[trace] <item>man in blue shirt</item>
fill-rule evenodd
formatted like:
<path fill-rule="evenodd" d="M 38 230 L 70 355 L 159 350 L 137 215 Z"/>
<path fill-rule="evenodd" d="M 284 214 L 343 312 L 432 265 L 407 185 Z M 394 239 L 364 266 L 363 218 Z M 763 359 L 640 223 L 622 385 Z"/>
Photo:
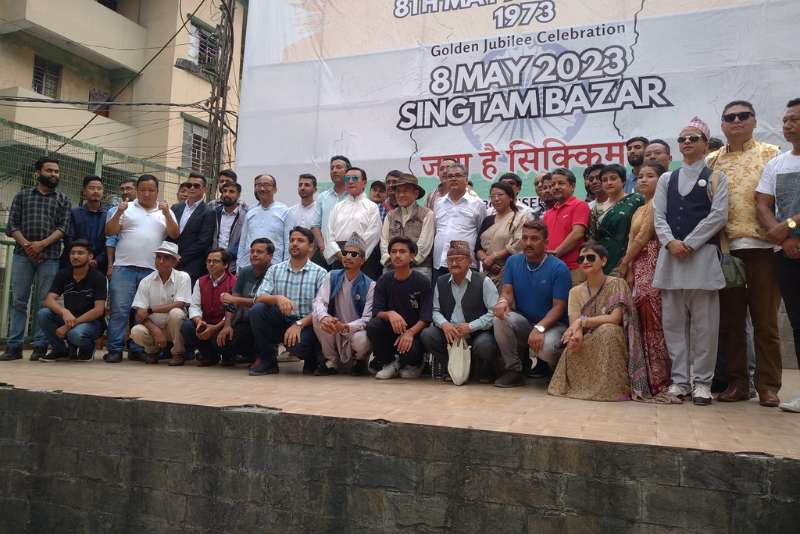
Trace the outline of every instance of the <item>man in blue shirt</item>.
<path fill-rule="evenodd" d="M 494 326 L 495 338 L 505 366 L 505 373 L 494 382 L 496 387 L 516 387 L 524 384 L 522 373 L 523 363 L 527 361 L 529 350 L 533 357 L 530 377 L 547 376 L 554 369 L 561 351 L 561 337 L 568 324 L 567 303 L 572 281 L 570 271 L 564 262 L 554 256 L 546 254 L 548 239 L 547 227 L 540 221 L 527 221 L 523 228 L 523 252 L 511 256 L 506 262 L 501 296 L 494 308 Z"/>
<path fill-rule="evenodd" d="M 274 199 L 277 189 L 277 183 L 274 176 L 267 174 L 261 174 L 255 178 L 254 183 L 255 195 L 259 203 L 247 210 L 241 231 L 237 261 L 237 268 L 249 266 L 249 246 L 255 239 L 267 237 L 275 246 L 274 262 L 283 262 L 287 257 L 285 247 L 285 220 L 289 208 L 285 204 Z"/>
<path fill-rule="evenodd" d="M 92 258 L 89 263 L 89 269 L 96 269 L 105 275 L 107 268 L 107 259 L 105 245 L 105 234 L 106 210 L 100 205 L 105 191 L 100 176 L 89 175 L 84 178 L 82 191 L 83 205 L 71 209 L 70 219 L 61 260 L 61 267 L 66 269 L 70 264 L 69 251 L 71 243 L 79 239 L 88 241 L 91 247 Z"/>

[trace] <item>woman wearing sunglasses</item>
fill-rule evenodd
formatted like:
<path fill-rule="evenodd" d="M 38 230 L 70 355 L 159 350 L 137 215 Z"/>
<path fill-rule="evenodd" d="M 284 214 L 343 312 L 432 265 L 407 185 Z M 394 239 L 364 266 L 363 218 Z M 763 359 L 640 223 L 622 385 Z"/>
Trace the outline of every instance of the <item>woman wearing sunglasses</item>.
<path fill-rule="evenodd" d="M 595 242 L 590 242 L 582 247 L 577 261 L 586 276 L 586 281 L 570 290 L 568 305 L 570 325 L 562 336 L 562 341 L 566 346 L 548 388 L 549 394 L 586 400 L 609 401 L 650 398 L 645 362 L 642 354 L 636 314 L 631 293 L 625 281 L 620 278 L 604 275 L 603 268 L 608 264 L 608 252 L 603 246 Z"/>
<path fill-rule="evenodd" d="M 607 199 L 603 202 L 598 202 L 592 210 L 589 236 L 608 250 L 608 260 L 604 268 L 606 274 L 626 276 L 619 268 L 619 264 L 625 253 L 628 242 L 631 220 L 635 211 L 645 203 L 645 198 L 639 193 L 626 194 L 624 190 L 627 172 L 625 168 L 618 164 L 611 164 L 604 167 L 600 172 L 600 180 Z"/>
<path fill-rule="evenodd" d="M 652 202 L 659 179 L 667 170 L 658 163 L 645 163 L 640 167 L 637 183 L 638 190 L 645 198 L 646 204 L 638 209 L 633 215 L 626 255 L 620 263 L 620 272 L 625 274 L 627 282 L 632 289 L 634 300 L 638 315 L 651 392 L 656 395 L 670 386 L 671 363 L 662 328 L 662 304 L 660 290 L 652 287 L 660 245 L 655 233 L 653 206 Z"/>

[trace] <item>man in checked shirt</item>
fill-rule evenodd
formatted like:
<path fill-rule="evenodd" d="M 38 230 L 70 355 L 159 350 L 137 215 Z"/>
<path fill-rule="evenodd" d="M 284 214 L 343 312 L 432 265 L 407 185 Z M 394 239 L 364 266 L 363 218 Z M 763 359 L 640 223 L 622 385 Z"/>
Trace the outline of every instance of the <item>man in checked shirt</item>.
<path fill-rule="evenodd" d="M 32 312 L 37 313 L 50 288 L 58 269 L 62 240 L 66 234 L 71 206 L 69 198 L 56 190 L 59 183 L 59 165 L 56 159 L 44 157 L 35 162 L 36 186 L 19 191 L 13 199 L 5 233 L 16 241 L 12 264 L 10 328 L 6 350 L 0 356 L 0 361 L 10 361 L 22 358 L 22 347 L 27 325 L 30 290 L 35 280 L 37 290 L 32 307 Z M 37 325 L 33 341 L 34 350 L 30 360 L 37 360 L 46 354 L 48 343 L 44 334 Z"/>

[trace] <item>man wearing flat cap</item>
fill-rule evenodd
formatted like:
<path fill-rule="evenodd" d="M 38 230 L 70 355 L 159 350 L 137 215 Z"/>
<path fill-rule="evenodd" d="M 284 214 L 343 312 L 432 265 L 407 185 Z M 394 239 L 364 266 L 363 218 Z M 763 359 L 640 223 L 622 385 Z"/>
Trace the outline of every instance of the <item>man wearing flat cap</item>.
<path fill-rule="evenodd" d="M 366 332 L 366 326 L 372 316 L 372 306 L 375 282 L 361 271 L 366 258 L 366 242 L 354 232 L 341 249 L 343 269 L 334 270 L 326 275 L 313 303 L 313 327 L 319 341 L 324 358 L 324 365 L 320 365 L 314 373 L 318 375 L 326 375 L 349 369 L 353 375 L 362 375 L 367 373 L 366 360 L 372 350 Z"/>
<path fill-rule="evenodd" d="M 161 353 L 168 343 L 172 342 L 170 366 L 183 365 L 185 356 L 184 342 L 181 333 L 181 325 L 186 316 L 186 308 L 191 302 L 191 279 L 188 273 L 175 269 L 175 265 L 180 261 L 177 244 L 165 240 L 155 251 L 155 271 L 142 279 L 138 286 L 132 305 L 136 312 L 136 324 L 131 330 L 131 339 L 145 349 L 147 364 L 157 364 Z"/>
<path fill-rule="evenodd" d="M 392 185 L 396 202 L 398 207 L 388 212 L 384 221 L 380 240 L 381 254 L 381 264 L 387 269 L 391 268 L 388 247 L 389 242 L 396 237 L 408 237 L 417 244 L 417 251 L 412 264 L 414 270 L 430 278 L 432 269 L 432 257 L 431 253 L 434 239 L 434 226 L 435 222 L 433 211 L 424 206 L 417 205 L 417 200 L 425 195 L 424 189 L 419 185 L 416 176 L 401 172 Z"/>
<path fill-rule="evenodd" d="M 728 209 L 727 177 L 721 171 L 712 183 L 712 171 L 707 167 L 705 157 L 708 149 L 709 127 L 699 118 L 695 116 L 681 132 L 677 140 L 684 161 L 680 169 L 665 173 L 659 178 L 653 202 L 656 234 L 662 246 L 658 257 L 653 286 L 662 290 L 663 329 L 672 364 L 670 393 L 680 399 L 691 394 L 695 405 L 707 405 L 712 401 L 710 388 L 715 368 L 718 341 L 719 311 L 718 290 L 724 288 L 726 283 L 720 263 L 719 234 L 726 224 Z M 692 376 L 688 373 L 692 362 Z"/>
<path fill-rule="evenodd" d="M 437 379 L 446 369 L 448 357 L 448 346 L 463 338 L 471 348 L 471 355 L 477 369 L 478 378 L 485 382 L 489 379 L 492 357 L 498 353 L 492 330 L 494 315 L 492 309 L 498 301 L 498 292 L 493 282 L 482 274 L 472 272 L 470 268 L 472 258 L 469 244 L 464 241 L 451 241 L 447 254 L 447 259 L 449 274 L 439 277 L 434 288 L 432 322 L 421 334 L 423 345 L 434 357 L 434 375 Z"/>

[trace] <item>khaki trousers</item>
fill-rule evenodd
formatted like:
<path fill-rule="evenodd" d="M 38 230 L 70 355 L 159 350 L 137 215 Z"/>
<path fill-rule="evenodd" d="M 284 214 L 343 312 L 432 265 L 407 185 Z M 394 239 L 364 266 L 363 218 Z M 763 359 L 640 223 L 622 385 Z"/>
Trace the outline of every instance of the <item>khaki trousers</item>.
<path fill-rule="evenodd" d="M 745 287 L 724 289 L 719 291 L 720 305 L 720 322 L 719 343 L 727 360 L 726 371 L 728 385 L 738 384 L 745 387 L 748 385 L 746 332 L 745 327 L 748 307 L 753 324 L 756 359 L 755 385 L 758 392 L 769 391 L 778 392 L 781 386 L 782 362 L 778 321 L 778 312 L 781 298 L 776 275 L 777 265 L 775 255 L 771 249 L 743 249 L 730 252 L 744 262 L 747 283 Z"/>
<path fill-rule="evenodd" d="M 181 326 L 184 319 L 186 319 L 186 313 L 183 309 L 173 308 L 168 314 L 160 313 L 155 313 L 149 316 L 149 319 L 161 329 L 165 335 L 167 341 L 171 341 L 173 345 L 171 352 L 172 355 L 181 355 L 185 354 L 184 341 L 181 332 Z M 131 330 L 131 337 L 135 343 L 143 347 L 147 354 L 156 354 L 161 350 L 154 341 L 153 337 L 145 325 L 137 324 Z"/>

